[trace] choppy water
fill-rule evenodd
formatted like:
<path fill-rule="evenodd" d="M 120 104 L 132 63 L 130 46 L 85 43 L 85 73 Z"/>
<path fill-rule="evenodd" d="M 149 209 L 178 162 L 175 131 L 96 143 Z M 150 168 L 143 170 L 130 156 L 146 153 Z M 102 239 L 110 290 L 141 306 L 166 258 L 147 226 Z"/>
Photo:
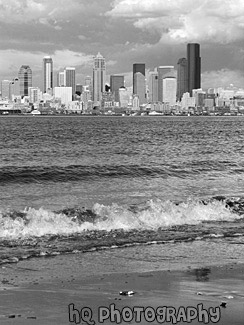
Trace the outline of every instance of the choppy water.
<path fill-rule="evenodd" d="M 244 232 L 244 145 L 244 119 L 239 117 L 73 117 L 0 117 L 0 263 L 13 262 L 33 256 L 46 256 L 74 252 L 83 252 L 116 247 L 185 241 L 220 239 L 234 238 L 241 246 Z"/>

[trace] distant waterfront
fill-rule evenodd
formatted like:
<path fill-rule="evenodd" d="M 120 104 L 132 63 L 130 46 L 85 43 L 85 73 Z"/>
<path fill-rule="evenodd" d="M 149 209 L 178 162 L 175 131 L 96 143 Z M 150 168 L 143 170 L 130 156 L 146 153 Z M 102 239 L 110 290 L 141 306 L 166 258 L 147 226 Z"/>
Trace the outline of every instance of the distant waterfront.
<path fill-rule="evenodd" d="M 153 117 L 153 116 L 160 117 L 165 116 L 163 117 L 170 116 L 183 116 L 181 117 L 190 116 L 200 116 L 198 117 L 205 116 L 244 116 L 244 111 L 238 111 L 220 110 L 216 112 L 202 112 L 204 113 L 193 112 L 173 113 L 175 112 L 167 113 L 153 111 L 151 112 L 146 111 L 126 112 L 117 113 L 105 112 L 99 112 L 87 113 L 79 112 L 57 113 L 51 112 L 49 113 L 45 112 L 41 112 L 37 114 L 32 112 L 28 113 L 15 112 L 11 111 L 6 111 L 0 112 L 0 117 L 15 116 L 23 116 L 27 117 L 32 116 L 41 117 L 46 116 L 50 117 L 69 116 L 76 116 L 85 117 L 83 116 L 92 117 L 115 117 L 122 116 L 120 117 L 129 116 L 140 116 Z"/>

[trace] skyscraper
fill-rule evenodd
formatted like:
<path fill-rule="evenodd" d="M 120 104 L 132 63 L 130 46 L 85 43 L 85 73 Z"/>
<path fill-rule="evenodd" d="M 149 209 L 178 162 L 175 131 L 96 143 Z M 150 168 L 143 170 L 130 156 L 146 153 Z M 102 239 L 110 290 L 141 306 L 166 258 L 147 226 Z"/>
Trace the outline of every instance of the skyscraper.
<path fill-rule="evenodd" d="M 65 73 L 65 86 L 68 87 L 72 87 L 72 99 L 74 99 L 75 92 L 76 90 L 75 73 L 75 68 L 73 67 L 66 67 L 64 71 Z"/>
<path fill-rule="evenodd" d="M 188 87 L 187 68 L 187 59 L 185 58 L 181 58 L 178 60 L 177 67 L 177 100 L 180 101 L 182 97 L 183 94 L 188 91 Z"/>
<path fill-rule="evenodd" d="M 163 79 L 166 77 L 174 77 L 175 72 L 174 70 L 174 66 L 159 66 L 158 69 L 158 101 L 163 102 Z"/>
<path fill-rule="evenodd" d="M 47 92 L 48 89 L 53 89 L 53 62 L 51 57 L 49 56 L 47 56 L 43 58 L 43 65 L 44 83 L 43 93 Z"/>
<path fill-rule="evenodd" d="M 28 91 L 29 93 L 30 103 L 34 104 L 35 103 L 39 103 L 41 99 L 41 92 L 39 88 L 37 87 L 29 87 Z"/>
<path fill-rule="evenodd" d="M 114 96 L 115 102 L 119 102 L 119 89 L 122 87 L 124 87 L 124 76 L 122 75 L 111 75 L 110 78 L 110 85 L 111 93 L 115 95 Z"/>
<path fill-rule="evenodd" d="M 14 78 L 11 83 L 10 86 L 10 99 L 13 100 L 20 96 L 20 83 L 19 78 Z"/>
<path fill-rule="evenodd" d="M 28 65 L 22 65 L 19 71 L 18 76 L 20 83 L 20 95 L 23 96 L 28 96 L 28 88 L 31 87 L 32 87 L 32 71 Z"/>
<path fill-rule="evenodd" d="M 201 88 L 201 64 L 200 49 L 200 45 L 196 43 L 190 43 L 188 44 L 187 45 L 187 55 L 188 75 L 188 91 L 191 95 L 193 89 L 197 89 Z"/>
<path fill-rule="evenodd" d="M 95 102 L 99 102 L 101 103 L 102 98 L 102 94 L 105 90 L 106 74 L 106 70 L 105 59 L 99 52 L 96 57 L 94 57 L 93 77 L 93 101 Z"/>
<path fill-rule="evenodd" d="M 10 99 L 10 87 L 11 81 L 9 80 L 2 80 L 1 83 L 1 95 L 2 99 Z"/>
<path fill-rule="evenodd" d="M 176 101 L 176 91 L 177 83 L 176 78 L 172 77 L 167 77 L 163 79 L 163 101 L 164 103 L 168 103 L 170 105 L 175 105 Z"/>
<path fill-rule="evenodd" d="M 65 80 L 65 72 L 63 71 L 59 72 L 57 74 L 57 87 L 64 87 L 66 83 Z"/>
<path fill-rule="evenodd" d="M 149 102 L 154 103 L 158 101 L 158 73 L 156 70 L 149 73 L 149 84 L 148 82 L 149 90 Z"/>
<path fill-rule="evenodd" d="M 145 74 L 145 64 L 143 63 L 137 63 L 133 64 L 133 93 L 134 95 L 138 95 L 140 104 L 144 104 L 146 101 L 146 93 Z"/>

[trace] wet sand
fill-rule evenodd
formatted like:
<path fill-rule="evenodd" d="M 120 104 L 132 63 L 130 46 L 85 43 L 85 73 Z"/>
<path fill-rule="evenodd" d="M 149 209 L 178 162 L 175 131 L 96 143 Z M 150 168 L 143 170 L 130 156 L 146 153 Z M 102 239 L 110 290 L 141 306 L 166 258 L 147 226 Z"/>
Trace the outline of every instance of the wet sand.
<path fill-rule="evenodd" d="M 207 324 L 214 324 L 219 317 L 219 324 L 244 325 L 244 264 L 235 262 L 224 265 L 206 266 L 195 268 L 189 266 L 172 270 L 166 265 L 158 270 L 150 266 L 138 262 L 138 272 L 135 271 L 136 264 L 131 268 L 130 263 L 122 265 L 120 259 L 111 258 L 111 263 L 101 258 L 101 253 L 59 255 L 52 258 L 37 258 L 0 266 L 1 281 L 0 292 L 0 324 L 36 324 L 40 325 L 73 324 L 86 324 L 90 325 L 94 323 L 115 324 L 120 320 L 123 325 L 127 320 L 131 324 L 156 324 L 160 323 L 169 324 L 186 324 L 186 320 L 193 324 L 203 324 L 202 319 Z M 114 311 L 110 308 L 117 309 L 111 315 L 120 314 L 121 319 L 108 318 L 108 311 Z M 193 318 L 194 310 L 198 311 L 199 315 L 194 319 L 185 319 L 187 311 Z M 207 314 L 203 311 L 203 318 L 199 319 L 200 315 L 199 308 L 216 313 L 217 314 Z M 133 290 L 134 294 L 130 296 L 119 295 L 119 292 Z M 220 306 L 222 302 L 227 302 L 225 307 Z M 124 307 L 130 307 L 124 310 L 125 314 L 121 313 Z M 185 307 L 185 316 L 183 310 L 178 307 Z M 134 312 L 131 320 L 130 310 Z M 156 309 L 163 306 L 167 309 Z M 155 318 L 152 322 L 153 314 L 155 312 Z M 189 307 L 195 308 L 191 312 Z M 133 311 L 135 307 L 140 308 Z M 86 310 L 84 307 L 91 308 Z"/>

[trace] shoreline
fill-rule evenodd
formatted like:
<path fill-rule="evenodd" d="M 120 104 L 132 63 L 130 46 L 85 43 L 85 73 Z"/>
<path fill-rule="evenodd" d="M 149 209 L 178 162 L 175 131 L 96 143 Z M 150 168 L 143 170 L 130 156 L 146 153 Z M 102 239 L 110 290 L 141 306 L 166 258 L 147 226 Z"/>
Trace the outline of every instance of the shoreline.
<path fill-rule="evenodd" d="M 0 114 L 0 117 L 6 118 L 11 117 L 63 117 L 97 117 L 95 118 L 102 117 L 108 118 L 113 117 L 111 118 L 121 117 L 125 118 L 127 117 L 131 118 L 136 117 L 143 117 L 148 118 L 152 117 L 152 118 L 156 117 L 156 118 L 160 117 L 164 117 L 168 118 L 172 117 L 175 118 L 179 117 L 180 118 L 187 118 L 191 117 L 202 118 L 206 117 L 209 118 L 214 118 L 214 117 L 218 118 L 225 117 L 223 118 L 237 117 L 239 118 L 244 116 L 244 114 L 239 115 L 235 114 L 224 115 L 213 115 L 209 114 L 199 115 L 169 115 L 165 114 L 165 115 L 161 114 L 149 115 L 145 114 L 141 115 L 140 114 L 136 115 L 123 115 L 117 114 L 119 115 L 113 114 L 109 115 L 103 114 L 81 114 L 77 113 L 63 114 L 39 114 L 41 115 L 35 114 L 30 114 L 32 113 L 25 114 L 19 113 L 21 114 L 17 114 L 13 113 L 15 114 Z"/>
<path fill-rule="evenodd" d="M 132 309 L 136 307 L 151 308 L 156 312 L 158 307 L 173 307 L 177 312 L 181 306 L 185 308 L 192 307 L 196 309 L 201 304 L 203 309 L 219 308 L 221 314 L 219 324 L 243 325 L 244 315 L 244 263 L 232 263 L 221 265 L 207 266 L 202 263 L 201 267 L 177 269 L 171 270 L 167 264 L 163 269 L 143 270 L 139 261 L 133 270 L 122 271 L 118 264 L 122 260 L 118 258 L 110 265 L 103 259 L 101 254 L 88 253 L 84 255 L 80 254 L 76 255 L 57 256 L 53 258 L 38 258 L 21 261 L 16 264 L 1 266 L 2 283 L 0 288 L 1 294 L 1 305 L 0 320 L 1 324 L 36 324 L 41 325 L 72 324 L 69 320 L 69 309 L 72 317 L 84 308 L 90 308 L 92 315 L 91 319 L 99 324 L 100 307 L 107 308 L 104 313 L 113 305 L 119 311 L 126 307 Z M 118 293 L 123 290 L 128 291 L 132 290 L 136 293 L 131 296 L 123 296 Z M 130 323 L 151 324 L 142 316 L 139 323 L 133 319 Z M 117 324 L 117 322 L 109 319 L 104 319 L 104 324 Z M 89 319 L 85 321 L 81 319 L 80 324 L 92 325 Z M 203 324 L 195 318 L 190 324 Z M 226 307 L 219 307 L 224 300 Z M 176 324 L 185 324 L 182 319 Z M 207 323 L 212 324 L 210 317 Z M 166 324 L 172 324 L 172 322 L 165 321 Z M 93 262 L 94 268 L 90 268 Z M 122 320 L 121 324 L 127 323 Z M 154 324 L 160 323 L 155 320 Z"/>

